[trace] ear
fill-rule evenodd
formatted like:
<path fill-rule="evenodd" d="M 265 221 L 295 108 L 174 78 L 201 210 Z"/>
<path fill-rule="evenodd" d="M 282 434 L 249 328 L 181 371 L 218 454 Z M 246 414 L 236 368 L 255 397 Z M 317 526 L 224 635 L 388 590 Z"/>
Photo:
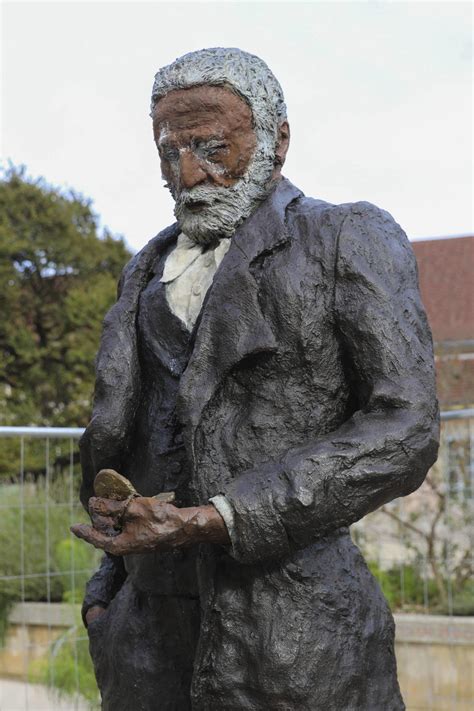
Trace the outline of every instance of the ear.
<path fill-rule="evenodd" d="M 284 164 L 290 141 L 290 128 L 288 123 L 289 122 L 285 120 L 279 127 L 278 132 L 278 139 L 275 154 L 275 165 L 280 167 Z"/>

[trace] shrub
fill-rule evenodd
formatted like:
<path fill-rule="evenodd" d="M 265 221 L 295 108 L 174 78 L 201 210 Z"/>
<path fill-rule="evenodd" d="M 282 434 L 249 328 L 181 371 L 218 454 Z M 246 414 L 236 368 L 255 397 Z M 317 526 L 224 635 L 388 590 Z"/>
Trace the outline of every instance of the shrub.
<path fill-rule="evenodd" d="M 69 482 L 63 477 L 47 486 L 44 481 L 26 482 L 21 490 L 19 485 L 5 485 L 1 486 L 2 512 L 0 519 L 0 548 L 2 552 L 0 564 L 0 630 L 5 628 L 6 618 L 11 605 L 19 601 L 62 601 L 67 590 L 75 590 L 75 601 L 80 600 L 86 580 L 97 566 L 98 554 L 94 549 L 81 541 L 72 538 L 68 528 L 73 521 L 87 521 L 87 516 L 80 505 L 69 503 Z M 73 501 L 79 501 L 75 493 Z"/>
<path fill-rule="evenodd" d="M 374 561 L 368 563 L 370 570 L 378 581 L 392 611 L 416 612 L 425 609 L 434 614 L 474 615 L 474 582 L 467 580 L 460 589 L 452 593 L 450 605 L 446 605 L 441 598 L 438 587 L 433 579 L 422 575 L 422 564 L 414 563 L 384 570 Z M 450 588 L 449 581 L 445 580 L 446 589 Z"/>

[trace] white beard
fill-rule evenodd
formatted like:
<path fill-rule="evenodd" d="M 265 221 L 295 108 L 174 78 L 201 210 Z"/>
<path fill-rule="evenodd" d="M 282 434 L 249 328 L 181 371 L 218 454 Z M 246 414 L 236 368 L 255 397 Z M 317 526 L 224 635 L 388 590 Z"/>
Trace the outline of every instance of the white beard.
<path fill-rule="evenodd" d="M 174 213 L 183 232 L 193 241 L 202 245 L 208 245 L 222 238 L 232 236 L 239 224 L 243 222 L 267 196 L 271 190 L 270 181 L 274 166 L 274 150 L 269 151 L 268 146 L 260 143 L 244 176 L 231 187 L 225 187 L 213 185 L 198 186 L 180 191 L 175 197 L 175 206 Z M 187 208 L 188 204 L 200 201 L 206 205 L 196 214 Z"/>

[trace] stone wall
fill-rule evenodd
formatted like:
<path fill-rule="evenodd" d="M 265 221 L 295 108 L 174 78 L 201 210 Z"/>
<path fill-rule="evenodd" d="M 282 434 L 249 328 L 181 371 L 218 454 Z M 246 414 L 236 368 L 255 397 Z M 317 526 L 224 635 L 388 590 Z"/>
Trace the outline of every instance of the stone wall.
<path fill-rule="evenodd" d="M 9 624 L 4 645 L 0 650 L 0 677 L 7 677 L 15 679 L 27 679 L 29 666 L 35 660 L 45 656 L 50 648 L 51 644 L 75 624 L 75 610 L 71 605 L 63 603 L 48 603 L 30 602 L 16 605 L 9 614 Z M 80 634 L 84 633 L 81 628 Z"/>
<path fill-rule="evenodd" d="M 395 616 L 396 626 L 396 652 L 400 684 L 408 711 L 428 710 L 439 711 L 472 711 L 474 707 L 474 618 L 403 614 Z"/>

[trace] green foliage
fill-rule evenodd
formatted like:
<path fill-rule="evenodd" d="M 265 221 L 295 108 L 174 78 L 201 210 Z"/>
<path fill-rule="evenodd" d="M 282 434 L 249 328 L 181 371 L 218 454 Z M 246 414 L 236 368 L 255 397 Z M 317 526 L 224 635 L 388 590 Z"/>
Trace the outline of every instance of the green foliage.
<path fill-rule="evenodd" d="M 31 682 L 42 683 L 56 690 L 60 696 L 66 698 L 74 696 L 78 693 L 88 702 L 91 710 L 100 709 L 100 697 L 89 652 L 87 633 L 84 629 L 78 608 L 76 614 L 76 625 L 71 628 L 52 645 L 48 656 L 32 663 L 29 670 L 29 678 Z"/>
<path fill-rule="evenodd" d="M 113 238 L 106 230 L 99 233 L 98 219 L 91 209 L 91 201 L 76 193 L 60 191 L 41 180 L 33 181 L 27 177 L 23 168 L 11 167 L 0 174 L 0 425 L 29 425 L 80 426 L 86 424 L 90 411 L 94 375 L 93 368 L 103 317 L 115 299 L 117 282 L 123 266 L 130 257 L 122 239 Z M 13 443 L 7 443 L 0 452 L 0 473 L 11 474 L 9 460 Z"/>
<path fill-rule="evenodd" d="M 443 614 L 447 614 L 451 613 L 458 616 L 474 616 L 474 580 L 467 580 L 464 584 L 459 592 L 455 592 L 452 599 L 451 610 L 449 608 L 443 607 L 437 611 Z"/>
<path fill-rule="evenodd" d="M 70 538 L 69 527 L 73 521 L 87 521 L 87 516 L 79 504 L 69 502 L 68 498 L 71 494 L 69 482 L 62 477 L 50 485 L 48 492 L 44 481 L 24 483 L 23 492 L 18 485 L 2 485 L 1 490 L 2 512 L 0 519 L 0 549 L 2 553 L 0 561 L 0 614 L 4 627 L 6 616 L 12 603 L 19 601 L 63 601 L 66 592 L 68 598 L 78 601 L 82 598 L 86 580 L 97 566 L 98 554 L 93 548 L 78 540 Z M 73 502 L 78 501 L 77 492 L 74 492 Z"/>
<path fill-rule="evenodd" d="M 71 537 L 60 540 L 55 547 L 55 560 L 59 571 L 63 572 L 60 581 L 63 588 L 63 593 L 62 597 L 63 601 L 69 602 L 74 604 L 82 602 L 84 596 L 85 586 L 90 577 L 91 566 L 97 557 L 92 548 L 76 538 Z M 74 576 L 73 578 L 70 571 L 74 571 Z M 83 517 L 79 516 L 78 519 Z"/>
<path fill-rule="evenodd" d="M 8 618 L 13 602 L 12 598 L 7 594 L 0 590 L 0 648 L 4 643 L 8 626 Z"/>
<path fill-rule="evenodd" d="M 369 568 L 378 581 L 387 600 L 392 610 L 397 611 L 411 609 L 415 610 L 423 607 L 425 603 L 429 603 L 429 608 L 439 603 L 439 595 L 435 582 L 429 579 L 425 581 L 421 574 L 418 565 L 405 565 L 398 567 L 393 567 L 387 570 L 382 570 L 376 562 L 369 562 Z"/>
<path fill-rule="evenodd" d="M 459 589 L 455 589 L 448 580 L 444 580 L 446 587 L 452 590 L 451 602 L 446 604 L 434 579 L 422 575 L 423 569 L 422 564 L 414 563 L 384 570 L 375 562 L 368 563 L 371 571 L 378 581 L 392 611 L 397 612 L 422 612 L 426 609 L 433 614 L 474 615 L 474 582 L 467 579 Z"/>

